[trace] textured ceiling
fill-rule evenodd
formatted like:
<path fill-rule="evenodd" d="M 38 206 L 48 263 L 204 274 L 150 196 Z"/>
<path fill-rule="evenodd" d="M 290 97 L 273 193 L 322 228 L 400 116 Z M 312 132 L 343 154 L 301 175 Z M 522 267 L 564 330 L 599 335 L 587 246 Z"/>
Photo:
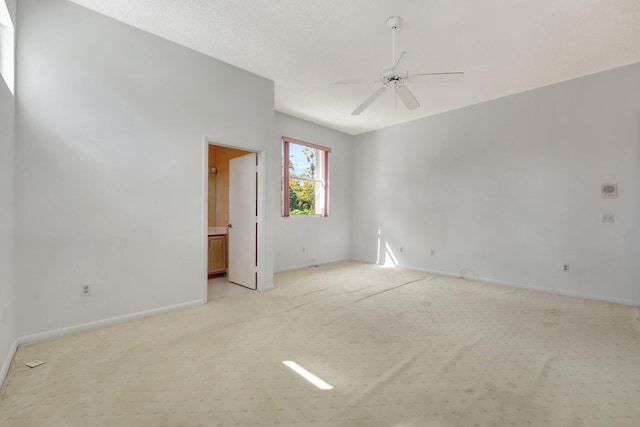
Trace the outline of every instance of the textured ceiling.
<path fill-rule="evenodd" d="M 275 81 L 275 109 L 283 112 L 353 134 L 376 129 L 546 85 L 640 61 L 640 0 L 268 0 L 74 0 L 72 2 Z M 398 14 L 404 21 L 396 33 L 397 52 L 407 51 L 403 67 L 413 72 L 465 71 L 465 78 L 458 82 L 431 81 L 409 86 L 422 106 L 410 112 L 400 103 L 394 108 L 393 93 L 389 90 L 358 117 L 349 113 L 377 88 L 376 84 L 333 85 L 338 79 L 365 78 L 375 82 L 382 69 L 391 66 L 391 32 L 385 25 L 386 18 Z"/>

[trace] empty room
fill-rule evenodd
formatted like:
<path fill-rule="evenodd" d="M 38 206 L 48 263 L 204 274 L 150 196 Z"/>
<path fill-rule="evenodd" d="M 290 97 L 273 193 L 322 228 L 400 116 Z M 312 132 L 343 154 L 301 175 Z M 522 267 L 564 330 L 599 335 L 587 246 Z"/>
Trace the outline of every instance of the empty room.
<path fill-rule="evenodd" d="M 639 0 L 492 1 L 398 0 L 271 0 L 0 0 L 0 426 L 389 426 L 640 426 L 640 225 L 640 97 L 640 4 Z"/>

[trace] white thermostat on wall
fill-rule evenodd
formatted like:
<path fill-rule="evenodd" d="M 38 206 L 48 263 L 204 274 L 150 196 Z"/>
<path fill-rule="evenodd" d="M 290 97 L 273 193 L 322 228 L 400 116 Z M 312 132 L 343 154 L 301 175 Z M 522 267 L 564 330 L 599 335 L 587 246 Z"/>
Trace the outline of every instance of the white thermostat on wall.
<path fill-rule="evenodd" d="M 618 196 L 618 187 L 617 183 L 606 183 L 601 185 L 601 197 L 604 199 L 608 199 L 617 198 Z"/>

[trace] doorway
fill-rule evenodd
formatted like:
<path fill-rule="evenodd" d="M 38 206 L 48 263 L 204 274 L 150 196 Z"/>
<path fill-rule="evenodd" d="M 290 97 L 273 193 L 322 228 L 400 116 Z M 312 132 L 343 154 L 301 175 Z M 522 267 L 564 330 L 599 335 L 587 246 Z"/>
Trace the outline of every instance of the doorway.
<path fill-rule="evenodd" d="M 264 261 L 259 255 L 259 249 L 264 245 L 260 236 L 264 215 L 263 191 L 258 191 L 263 183 L 264 174 L 261 159 L 265 156 L 264 152 L 207 139 L 205 143 L 205 201 L 204 205 L 205 239 L 205 283 L 203 295 L 204 302 L 223 296 L 235 295 L 249 289 L 260 289 L 263 282 Z"/>

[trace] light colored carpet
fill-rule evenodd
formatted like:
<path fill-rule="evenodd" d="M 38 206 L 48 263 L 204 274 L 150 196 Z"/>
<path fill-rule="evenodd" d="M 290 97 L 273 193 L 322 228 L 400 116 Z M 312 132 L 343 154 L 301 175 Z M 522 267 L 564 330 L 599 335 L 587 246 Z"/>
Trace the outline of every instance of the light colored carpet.
<path fill-rule="evenodd" d="M 201 306 L 20 347 L 0 396 L 0 426 L 392 426 L 640 426 L 640 312 L 638 308 L 515 289 L 354 262 L 347 262 L 277 274 L 276 289 L 265 293 L 253 292 L 215 301 Z M 293 360 L 335 387 L 322 392 L 282 364 L 285 360 Z M 30 370 L 24 363 L 37 357 L 47 361 L 45 365 Z"/>

